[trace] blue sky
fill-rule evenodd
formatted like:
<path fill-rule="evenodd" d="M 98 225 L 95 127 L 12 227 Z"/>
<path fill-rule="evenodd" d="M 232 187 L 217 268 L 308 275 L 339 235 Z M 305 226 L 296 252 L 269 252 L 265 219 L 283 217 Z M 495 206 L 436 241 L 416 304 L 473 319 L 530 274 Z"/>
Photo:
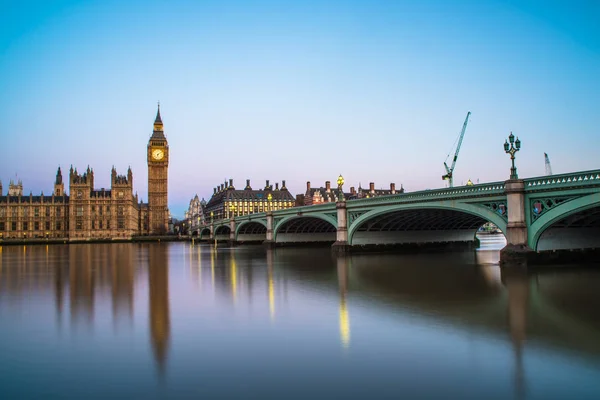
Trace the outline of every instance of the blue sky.
<path fill-rule="evenodd" d="M 520 177 L 544 175 L 544 152 L 549 153 L 554 173 L 600 168 L 598 153 L 600 146 L 600 3 L 591 1 L 182 1 L 0 1 L 3 12 L 0 18 L 0 109 L 2 149 L 0 176 L 6 191 L 9 178 L 20 177 L 27 191 L 50 193 L 57 166 L 95 169 L 96 187 L 109 187 L 111 166 L 124 174 L 130 165 L 134 174 L 134 187 L 142 199 L 147 200 L 146 147 L 159 100 L 170 149 L 169 204 L 174 216 L 181 216 L 193 194 L 209 199 L 213 187 L 230 177 L 238 187 L 250 178 L 254 187 L 285 179 L 293 194 L 303 192 L 308 179 L 316 187 L 343 174 L 348 185 L 386 187 L 393 181 L 411 191 L 442 187 L 443 162 L 454 144 L 468 110 L 472 113 L 455 171 L 455 186 L 471 180 L 492 181 L 508 179 L 510 162 L 501 145 L 512 130 L 523 142 L 517 161 Z"/>

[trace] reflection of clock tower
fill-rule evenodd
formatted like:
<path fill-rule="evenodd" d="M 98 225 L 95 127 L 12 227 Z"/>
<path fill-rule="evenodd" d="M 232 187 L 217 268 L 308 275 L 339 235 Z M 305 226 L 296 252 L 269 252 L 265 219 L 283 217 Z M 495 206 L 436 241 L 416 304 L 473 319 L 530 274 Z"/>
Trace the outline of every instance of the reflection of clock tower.
<path fill-rule="evenodd" d="M 151 234 L 166 234 L 168 227 L 168 167 L 169 151 L 168 144 L 163 129 L 163 125 L 160 114 L 160 108 L 159 106 L 154 124 L 153 134 L 150 139 L 147 147 L 148 175 L 148 194 L 149 216 L 149 228 Z"/>

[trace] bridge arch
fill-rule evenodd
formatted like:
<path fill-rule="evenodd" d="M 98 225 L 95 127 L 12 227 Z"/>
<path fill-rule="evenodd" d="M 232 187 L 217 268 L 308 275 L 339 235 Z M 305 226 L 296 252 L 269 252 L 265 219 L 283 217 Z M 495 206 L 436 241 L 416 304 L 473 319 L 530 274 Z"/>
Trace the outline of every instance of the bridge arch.
<path fill-rule="evenodd" d="M 243 227 L 244 229 L 245 230 L 254 229 L 258 228 L 257 225 L 264 227 L 266 229 L 267 228 L 266 221 L 260 220 L 247 220 L 249 221 L 244 221 L 236 225 L 236 237 L 240 232 Z"/>
<path fill-rule="evenodd" d="M 243 242 L 260 241 L 266 240 L 266 234 L 267 230 L 266 221 L 262 220 L 250 220 L 248 221 L 244 221 L 238 224 L 237 224 L 235 232 L 235 240 Z"/>
<path fill-rule="evenodd" d="M 201 229 L 199 235 L 199 239 L 201 239 L 210 238 L 211 232 L 209 227 L 205 227 Z"/>
<path fill-rule="evenodd" d="M 595 193 L 585 196 L 570 200 L 554 207 L 543 214 L 529 226 L 528 239 L 528 244 L 530 248 L 537 251 L 542 250 L 547 250 L 544 245 L 540 246 L 544 240 L 553 236 L 560 239 L 565 229 L 575 229 L 577 228 L 568 226 L 580 222 L 581 219 L 586 219 L 587 227 L 595 232 L 587 232 L 586 236 L 573 237 L 569 245 L 565 242 L 566 247 L 562 247 L 556 243 L 552 244 L 552 249 L 584 248 L 590 245 L 593 247 L 600 247 L 600 240 L 598 234 L 600 231 L 600 193 Z M 585 226 L 579 226 L 584 230 L 579 232 L 585 233 Z M 594 244 L 589 240 L 595 240 Z M 566 225 L 561 227 L 558 225 Z"/>
<path fill-rule="evenodd" d="M 328 215 L 316 213 L 307 215 L 294 215 L 285 217 L 276 223 L 273 230 L 273 240 L 278 243 L 293 242 L 332 242 L 336 241 L 337 221 L 334 217 Z"/>
<path fill-rule="evenodd" d="M 452 201 L 443 201 L 421 204 L 404 204 L 381 207 L 367 212 L 361 215 L 352 222 L 348 229 L 348 241 L 350 245 L 360 244 L 356 234 L 362 226 L 370 221 L 385 223 L 383 216 L 395 214 L 393 221 L 389 221 L 388 225 L 406 223 L 409 228 L 414 232 L 419 230 L 419 223 L 423 224 L 425 219 L 417 220 L 424 212 L 428 212 L 432 222 L 437 218 L 446 218 L 451 219 L 445 224 L 441 224 L 436 230 L 440 231 L 444 229 L 448 231 L 459 230 L 465 231 L 461 240 L 473 240 L 477 229 L 486 222 L 490 222 L 496 225 L 502 232 L 506 231 L 507 222 L 503 217 L 490 209 L 479 205 Z M 439 238 L 440 241 L 452 241 L 457 239 L 448 240 Z"/>
<path fill-rule="evenodd" d="M 231 231 L 229 225 L 219 225 L 214 228 L 215 230 L 214 234 L 215 236 L 220 235 L 229 235 Z"/>

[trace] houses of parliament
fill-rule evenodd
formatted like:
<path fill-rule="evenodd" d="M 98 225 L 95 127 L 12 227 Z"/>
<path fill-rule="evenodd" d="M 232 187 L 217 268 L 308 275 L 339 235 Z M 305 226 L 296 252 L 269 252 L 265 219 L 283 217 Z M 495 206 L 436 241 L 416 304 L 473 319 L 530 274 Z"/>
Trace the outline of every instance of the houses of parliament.
<path fill-rule="evenodd" d="M 111 174 L 111 187 L 107 189 L 95 189 L 94 184 L 94 171 L 88 167 L 82 174 L 71 166 L 68 177 L 68 194 L 66 193 L 61 168 L 57 170 L 52 195 L 24 195 L 22 181 L 10 181 L 6 197 L 3 193 L 2 181 L 0 181 L 0 240 L 57 239 L 71 241 L 102 240 L 128 240 L 135 236 L 150 235 L 162 235 L 168 233 L 168 179 L 169 147 L 165 134 L 159 106 L 154 123 L 153 132 L 147 145 L 148 187 L 148 203 L 138 202 L 138 195 L 133 192 L 133 174 L 130 167 L 125 175 L 119 175 L 113 166 Z"/>

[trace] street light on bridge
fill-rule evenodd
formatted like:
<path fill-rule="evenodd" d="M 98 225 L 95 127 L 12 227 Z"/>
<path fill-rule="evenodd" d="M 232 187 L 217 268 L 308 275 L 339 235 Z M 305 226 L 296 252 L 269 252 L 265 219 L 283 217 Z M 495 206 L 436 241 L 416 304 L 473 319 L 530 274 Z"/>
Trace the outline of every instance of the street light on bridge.
<path fill-rule="evenodd" d="M 270 192 L 267 197 L 268 205 L 268 210 L 271 211 L 272 211 L 272 195 Z"/>
<path fill-rule="evenodd" d="M 342 187 L 344 183 L 344 179 L 342 175 L 340 174 L 337 180 L 339 196 L 338 200 L 342 202 L 345 201 L 345 200 Z"/>
<path fill-rule="evenodd" d="M 510 179 L 518 179 L 517 170 L 515 166 L 515 153 L 520 150 L 521 143 L 517 136 L 516 142 L 514 136 L 511 131 L 507 142 L 505 139 L 504 149 L 507 154 L 510 154 L 512 163 Z M 510 141 L 510 146 L 509 144 Z"/>

